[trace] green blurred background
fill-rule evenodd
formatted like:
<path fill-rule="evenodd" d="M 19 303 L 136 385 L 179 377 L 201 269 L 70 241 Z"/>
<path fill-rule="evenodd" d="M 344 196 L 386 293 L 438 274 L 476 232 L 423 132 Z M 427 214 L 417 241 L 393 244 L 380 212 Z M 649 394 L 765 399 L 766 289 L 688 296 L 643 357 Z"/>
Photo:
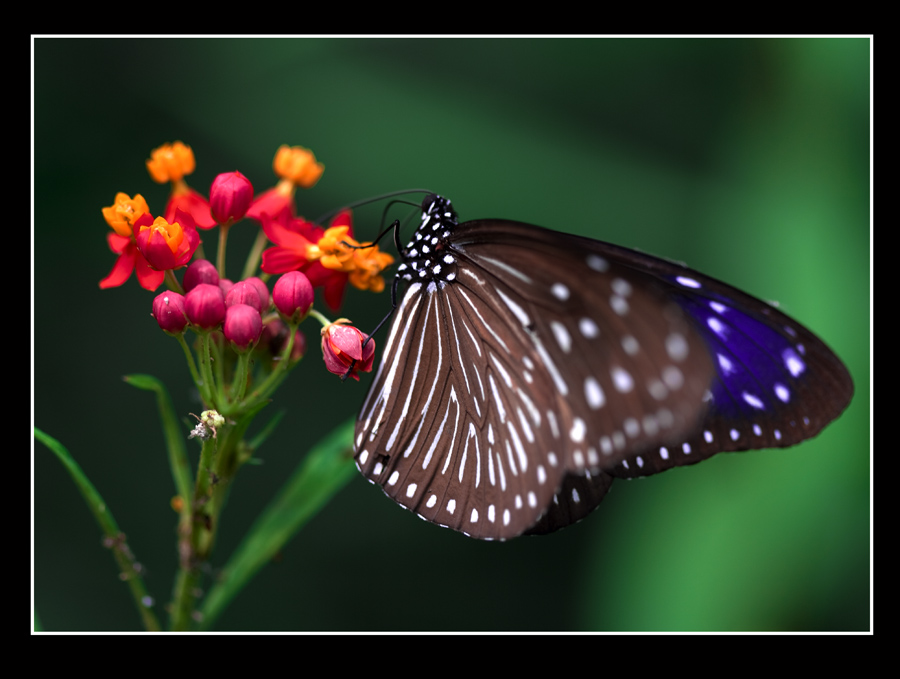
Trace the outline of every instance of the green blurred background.
<path fill-rule="evenodd" d="M 97 284 L 114 265 L 100 211 L 119 191 L 144 194 L 154 212 L 162 212 L 168 188 L 152 183 L 143 165 L 152 147 L 179 139 L 193 147 L 198 167 L 188 182 L 204 194 L 217 173 L 240 169 L 261 193 L 275 183 L 270 161 L 280 143 L 309 146 L 328 169 L 315 189 L 297 194 L 300 212 L 310 218 L 354 200 L 397 189 L 426 187 L 451 197 L 462 219 L 504 217 L 573 232 L 675 258 L 765 299 L 773 299 L 832 346 L 854 375 L 857 395 L 844 415 L 816 439 L 793 449 L 727 455 L 645 480 L 618 483 L 591 518 L 554 536 L 484 544 L 425 523 L 395 505 L 358 476 L 250 584 L 218 621 L 219 630 L 866 630 L 870 623 L 870 44 L 861 39 L 60 39 L 34 39 L 34 424 L 63 441 L 103 495 L 142 564 L 162 619 L 176 569 L 174 491 L 153 396 L 122 383 L 124 373 L 151 373 L 167 383 L 179 413 L 200 412 L 180 349 L 150 318 L 151 295 L 132 279 L 123 287 L 101 292 Z M 133 602 L 91 516 L 60 463 L 41 445 L 34 452 L 34 602 L 47 630 L 138 630 Z M 241 470 L 225 513 L 213 565 L 220 566 L 311 444 L 358 410 L 368 384 L 344 383 L 324 371 L 311 322 L 309 355 L 269 406 L 288 413 L 275 436 L 259 451 L 264 464 Z M 387 298 L 351 290 L 342 314 L 371 328 L 389 307 Z M 229 266 L 236 277 L 254 233 L 249 221 L 231 231 Z M 379 229 L 380 207 L 356 211 L 356 233 L 371 236 Z"/>

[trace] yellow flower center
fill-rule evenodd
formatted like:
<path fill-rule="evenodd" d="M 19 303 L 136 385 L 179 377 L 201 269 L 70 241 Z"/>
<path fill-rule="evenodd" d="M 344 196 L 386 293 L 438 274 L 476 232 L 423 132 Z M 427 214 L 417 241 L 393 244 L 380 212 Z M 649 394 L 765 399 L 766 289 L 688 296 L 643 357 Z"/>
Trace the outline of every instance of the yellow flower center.
<path fill-rule="evenodd" d="M 142 226 L 140 231 L 151 230 L 163 238 L 173 254 L 177 254 L 178 249 L 184 238 L 184 233 L 182 228 L 178 222 L 170 224 L 162 217 L 157 217 L 152 225 Z"/>

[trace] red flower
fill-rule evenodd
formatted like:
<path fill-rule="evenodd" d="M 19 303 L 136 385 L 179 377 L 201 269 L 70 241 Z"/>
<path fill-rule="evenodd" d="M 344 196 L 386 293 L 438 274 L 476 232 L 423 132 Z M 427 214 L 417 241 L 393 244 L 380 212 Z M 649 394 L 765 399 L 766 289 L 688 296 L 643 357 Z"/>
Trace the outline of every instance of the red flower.
<path fill-rule="evenodd" d="M 133 238 L 120 236 L 111 232 L 106 235 L 111 250 L 119 256 L 110 274 L 99 283 L 101 290 L 120 286 L 126 282 L 133 271 L 136 271 L 139 284 L 145 289 L 153 292 L 162 284 L 165 275 L 163 271 L 154 270 L 140 252 Z"/>
<path fill-rule="evenodd" d="M 288 211 L 283 211 L 277 219 L 263 215 L 262 223 L 265 234 L 276 246 L 263 251 L 261 268 L 265 273 L 278 274 L 298 270 L 306 274 L 313 286 L 324 288 L 324 298 L 329 307 L 335 310 L 341 306 L 345 289 L 349 276 L 349 272 L 326 268 L 318 259 L 318 254 L 311 253 L 310 249 L 316 246 L 325 234 L 323 228 L 301 218 L 293 218 Z M 346 210 L 338 214 L 331 222 L 331 227 L 346 226 L 348 239 L 352 234 L 352 219 L 350 211 Z"/>
<path fill-rule="evenodd" d="M 179 210 L 190 215 L 194 221 L 195 227 L 204 230 L 214 228 L 217 224 L 210 212 L 210 206 L 206 198 L 187 186 L 183 181 L 174 186 L 164 213 L 166 220 L 170 222 L 177 221 L 176 214 Z"/>
<path fill-rule="evenodd" d="M 200 239 L 190 215 L 177 209 L 173 223 L 158 216 L 155 221 L 148 213 L 143 215 L 135 221 L 134 226 L 137 246 L 150 265 L 155 269 L 161 271 L 179 268 L 190 260 L 200 243 Z"/>
<path fill-rule="evenodd" d="M 353 326 L 345 325 L 347 319 L 340 319 L 334 323 L 326 326 L 321 330 L 323 355 L 327 369 L 332 373 L 344 377 L 348 376 L 359 381 L 358 371 L 371 372 L 373 363 L 375 348 L 375 344 L 373 340 L 366 342 L 367 336 Z"/>

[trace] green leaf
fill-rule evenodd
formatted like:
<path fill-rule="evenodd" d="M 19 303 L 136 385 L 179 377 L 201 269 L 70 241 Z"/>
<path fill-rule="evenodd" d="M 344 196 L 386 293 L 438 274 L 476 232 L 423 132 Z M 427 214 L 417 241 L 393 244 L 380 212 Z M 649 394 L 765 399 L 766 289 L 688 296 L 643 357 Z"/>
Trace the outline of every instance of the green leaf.
<path fill-rule="evenodd" d="M 301 463 L 282 489 L 256 521 L 223 569 L 219 582 L 213 586 L 203 604 L 201 628 L 208 630 L 230 601 L 271 558 L 352 478 L 354 466 L 352 460 L 352 440 L 354 421 L 348 420 L 315 446 Z"/>
<path fill-rule="evenodd" d="M 157 379 L 149 375 L 137 374 L 123 377 L 125 382 L 140 389 L 155 392 L 157 399 L 157 406 L 159 411 L 169 457 L 169 461 L 177 492 L 183 499 L 186 506 L 190 504 L 194 485 L 185 445 L 185 434 L 176 415 L 172 401 L 164 385 Z"/>

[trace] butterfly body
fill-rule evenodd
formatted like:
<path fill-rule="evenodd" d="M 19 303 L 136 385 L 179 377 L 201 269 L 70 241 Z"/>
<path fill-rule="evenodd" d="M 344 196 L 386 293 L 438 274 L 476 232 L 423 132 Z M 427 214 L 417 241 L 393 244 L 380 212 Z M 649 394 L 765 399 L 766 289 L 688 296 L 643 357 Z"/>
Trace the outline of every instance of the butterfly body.
<path fill-rule="evenodd" d="M 699 461 L 719 451 L 790 445 L 814 435 L 843 409 L 852 394 L 852 382 L 839 360 L 809 331 L 763 302 L 685 267 L 610 244 L 506 220 L 478 220 L 459 224 L 448 200 L 430 195 L 423 204 L 423 220 L 402 255 L 397 275 L 408 283 L 383 350 L 383 357 L 357 421 L 355 444 L 356 462 L 362 473 L 397 502 L 425 519 L 481 539 L 507 539 L 528 532 L 549 532 L 581 519 L 598 505 L 614 477 L 640 476 Z"/>

